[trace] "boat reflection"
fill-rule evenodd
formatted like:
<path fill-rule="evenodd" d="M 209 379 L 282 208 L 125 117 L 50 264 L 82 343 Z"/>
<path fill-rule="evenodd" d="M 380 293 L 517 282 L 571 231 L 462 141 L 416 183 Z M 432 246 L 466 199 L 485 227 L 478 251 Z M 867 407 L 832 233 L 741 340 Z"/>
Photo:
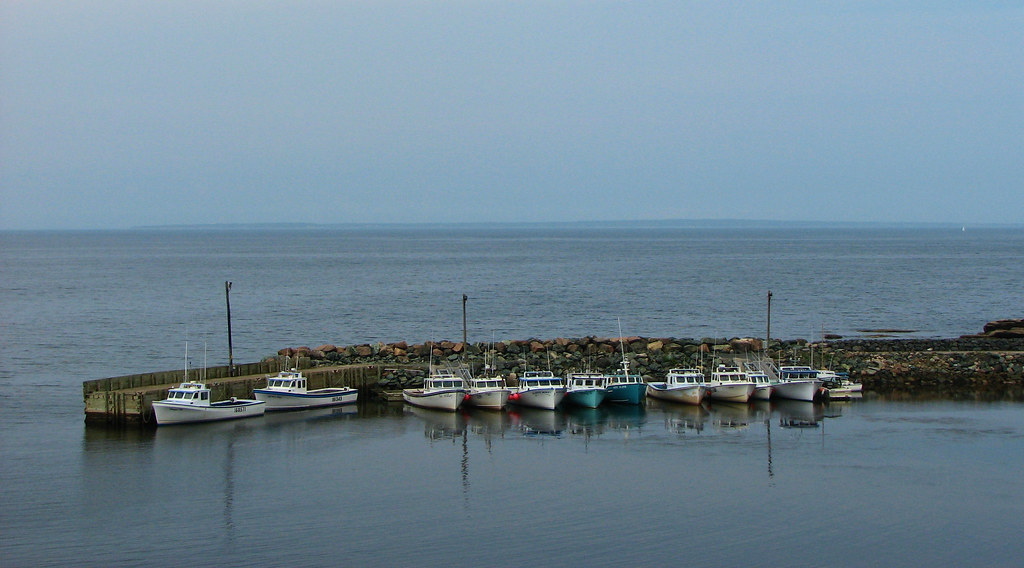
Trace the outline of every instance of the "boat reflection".
<path fill-rule="evenodd" d="M 423 408 L 410 405 L 405 405 L 405 413 L 413 415 L 422 420 L 424 424 L 424 436 L 431 440 L 453 439 L 461 437 L 465 433 L 467 423 L 465 415 L 461 412 L 453 412 Z"/>
<path fill-rule="evenodd" d="M 742 430 L 748 428 L 754 416 L 750 403 L 735 403 L 716 401 L 708 407 L 712 423 L 718 431 L 733 431 Z"/>
<path fill-rule="evenodd" d="M 561 437 L 566 427 L 565 413 L 555 410 L 548 410 L 521 406 L 517 407 L 508 411 L 511 429 L 517 430 L 527 437 Z"/>
<path fill-rule="evenodd" d="M 707 419 L 710 413 L 704 405 L 695 405 L 669 402 L 652 399 L 648 401 L 648 412 L 659 413 L 662 417 L 665 429 L 676 434 L 684 434 L 688 432 L 703 433 Z"/>
<path fill-rule="evenodd" d="M 779 416 L 779 423 L 782 428 L 816 428 L 824 417 L 823 405 L 811 402 L 792 400 L 778 400 L 775 405 L 775 410 Z"/>

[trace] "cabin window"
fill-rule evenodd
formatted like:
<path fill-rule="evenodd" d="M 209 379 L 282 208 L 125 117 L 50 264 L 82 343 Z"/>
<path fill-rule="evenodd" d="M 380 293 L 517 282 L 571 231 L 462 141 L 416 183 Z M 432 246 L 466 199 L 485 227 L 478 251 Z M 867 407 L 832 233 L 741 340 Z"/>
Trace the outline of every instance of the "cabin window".
<path fill-rule="evenodd" d="M 205 392 L 201 393 L 201 399 L 203 400 L 207 400 L 209 397 L 209 393 Z"/>

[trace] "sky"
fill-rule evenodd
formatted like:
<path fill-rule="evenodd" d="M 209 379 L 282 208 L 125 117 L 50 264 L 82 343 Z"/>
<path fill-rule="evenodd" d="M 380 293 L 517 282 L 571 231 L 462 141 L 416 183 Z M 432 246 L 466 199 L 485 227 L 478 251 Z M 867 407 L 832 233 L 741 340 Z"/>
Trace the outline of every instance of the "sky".
<path fill-rule="evenodd" d="M 967 224 L 1024 223 L 1024 1 L 823 1 L 760 2 L 622 1 L 238 1 L 1 0 L 0 5 L 0 230 L 113 229 L 155 225 L 239 223 L 541 223 L 571 221 L 700 219 Z"/>

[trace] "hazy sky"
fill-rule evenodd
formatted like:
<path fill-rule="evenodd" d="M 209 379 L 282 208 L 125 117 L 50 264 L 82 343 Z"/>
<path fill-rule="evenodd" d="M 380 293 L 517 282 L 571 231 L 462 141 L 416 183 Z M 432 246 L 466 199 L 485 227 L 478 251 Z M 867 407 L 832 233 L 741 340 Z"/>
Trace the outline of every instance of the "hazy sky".
<path fill-rule="evenodd" d="M 132 1 L 1 0 L 0 13 L 0 229 L 124 228 L 138 225 L 235 222 L 365 222 L 546 221 L 734 218 L 787 220 L 947 222 L 1024 222 L 1024 1 L 663 2 L 539 1 Z"/>

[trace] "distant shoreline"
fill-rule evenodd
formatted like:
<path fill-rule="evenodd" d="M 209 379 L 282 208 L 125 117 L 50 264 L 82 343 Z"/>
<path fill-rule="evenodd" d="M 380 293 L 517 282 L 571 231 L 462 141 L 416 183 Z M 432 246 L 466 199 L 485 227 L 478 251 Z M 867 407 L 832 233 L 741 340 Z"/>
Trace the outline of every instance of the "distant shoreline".
<path fill-rule="evenodd" d="M 416 222 L 346 223 L 308 223 L 302 222 L 185 224 L 163 225 L 139 225 L 125 228 L 31 229 L 0 229 L 2 234 L 107 232 L 112 233 L 137 232 L 174 232 L 197 231 L 205 232 L 262 231 L 272 232 L 289 231 L 431 230 L 461 231 L 485 229 L 489 230 L 536 229 L 560 230 L 607 229 L 650 230 L 678 229 L 767 230 L 939 230 L 963 232 L 978 230 L 1024 230 L 1024 223 L 980 223 L 968 224 L 949 222 L 876 222 L 790 221 L 729 219 L 669 220 L 564 221 L 421 223 Z"/>

